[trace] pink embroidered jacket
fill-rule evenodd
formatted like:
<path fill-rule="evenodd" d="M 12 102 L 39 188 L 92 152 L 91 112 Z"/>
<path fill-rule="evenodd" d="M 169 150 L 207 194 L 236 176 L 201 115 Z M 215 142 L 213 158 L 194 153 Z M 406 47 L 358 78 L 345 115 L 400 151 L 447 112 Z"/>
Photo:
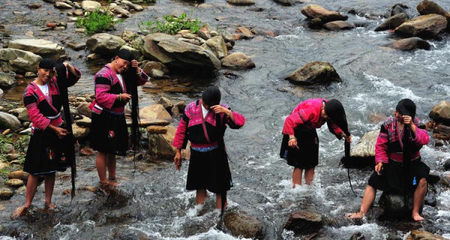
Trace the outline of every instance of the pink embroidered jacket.
<path fill-rule="evenodd" d="M 190 140 L 192 148 L 206 148 L 218 146 L 218 141 L 223 135 L 222 129 L 226 128 L 225 124 L 234 129 L 237 129 L 241 127 L 245 124 L 245 117 L 239 113 L 232 111 L 234 122 L 222 112 L 218 117 L 213 111 L 209 111 L 204 120 L 203 118 L 201 100 L 198 100 L 187 105 L 178 126 L 173 143 L 174 148 L 180 149 L 184 147 L 187 140 Z M 220 105 L 229 109 L 231 109 L 226 105 L 222 104 Z M 216 123 L 218 119 L 220 122 Z"/>
<path fill-rule="evenodd" d="M 110 64 L 106 64 L 95 76 L 95 99 L 91 105 L 91 110 L 95 113 L 100 114 L 104 109 L 113 113 L 122 114 L 124 111 L 124 103 L 118 100 L 116 102 L 116 96 L 121 93 L 127 93 L 125 82 L 121 83 L 114 70 L 112 70 Z M 142 70 L 138 80 L 138 86 L 143 85 L 149 78 L 145 72 Z"/>
<path fill-rule="evenodd" d="M 402 140 L 404 135 L 402 131 L 401 133 L 398 128 L 398 122 L 396 118 L 390 117 L 382 124 L 375 148 L 375 161 L 377 165 L 379 162 L 388 163 L 390 158 L 391 159 L 397 162 L 403 162 L 403 145 Z M 416 131 L 415 136 L 411 136 L 410 140 L 408 141 L 412 142 L 415 148 L 413 153 L 411 155 L 411 159 L 414 160 L 419 158 L 420 154 L 419 150 L 425 145 L 429 143 L 429 137 L 426 130 L 418 128 L 419 120 L 415 117 L 414 122 L 416 126 Z"/>
<path fill-rule="evenodd" d="M 56 126 L 61 125 L 63 121 L 61 114 L 62 102 L 59 91 L 57 83 L 58 79 L 54 77 L 47 82 L 49 93 L 49 97 L 45 96 L 43 92 L 39 88 L 36 83 L 32 82 L 28 84 L 23 97 L 23 103 L 27 110 L 30 119 L 32 123 L 32 129 L 36 129 L 45 130 L 49 124 Z M 60 83 L 62 84 L 66 84 L 67 88 L 73 85 L 80 79 L 67 70 L 68 78 L 68 83 Z M 81 76 L 80 70 L 76 69 L 78 76 Z"/>
<path fill-rule="evenodd" d="M 290 135 L 294 135 L 294 130 L 297 126 L 301 126 L 307 128 L 319 128 L 327 122 L 321 117 L 321 112 L 323 101 L 327 102 L 327 99 L 311 99 L 301 102 L 292 112 L 285 120 L 284 125 L 282 132 L 284 134 Z M 334 133 L 339 138 L 343 132 L 336 124 L 331 124 L 332 129 Z"/>

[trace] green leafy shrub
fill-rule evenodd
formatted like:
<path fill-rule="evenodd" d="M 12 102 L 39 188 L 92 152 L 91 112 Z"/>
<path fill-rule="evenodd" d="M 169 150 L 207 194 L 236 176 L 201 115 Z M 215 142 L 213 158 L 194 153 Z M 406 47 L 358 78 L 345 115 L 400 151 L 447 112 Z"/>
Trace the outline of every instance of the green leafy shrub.
<path fill-rule="evenodd" d="M 102 32 L 106 31 L 112 28 L 117 22 L 114 21 L 114 16 L 110 14 L 107 12 L 103 12 L 99 9 L 95 10 L 96 11 L 86 13 L 86 15 L 82 17 L 78 17 L 77 19 L 76 26 L 85 28 L 87 34 L 90 34 Z"/>
<path fill-rule="evenodd" d="M 175 34 L 182 30 L 190 30 L 191 33 L 196 33 L 204 24 L 197 19 L 192 19 L 188 17 L 184 12 L 178 17 L 170 15 L 163 16 L 163 20 L 157 20 L 153 22 L 152 21 L 142 22 L 139 24 L 139 28 L 143 31 L 156 32 L 160 32 L 170 34 Z"/>
<path fill-rule="evenodd" d="M 143 3 L 147 4 L 151 4 L 156 3 L 156 0 L 143 0 Z"/>

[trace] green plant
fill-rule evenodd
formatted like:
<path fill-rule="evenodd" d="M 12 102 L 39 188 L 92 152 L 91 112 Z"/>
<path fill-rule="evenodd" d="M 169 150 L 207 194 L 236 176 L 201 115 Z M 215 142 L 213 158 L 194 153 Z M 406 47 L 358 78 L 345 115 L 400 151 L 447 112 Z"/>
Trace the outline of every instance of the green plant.
<path fill-rule="evenodd" d="M 87 34 L 91 34 L 105 31 L 110 29 L 118 22 L 114 21 L 114 16 L 108 13 L 107 11 L 103 12 L 99 9 L 96 10 L 92 12 L 87 12 L 85 16 L 77 18 L 76 26 L 85 28 Z"/>
<path fill-rule="evenodd" d="M 163 20 L 157 20 L 153 22 L 152 21 L 142 22 L 139 24 L 139 28 L 143 31 L 156 32 L 161 32 L 169 34 L 175 34 L 182 30 L 190 30 L 191 33 L 196 33 L 203 25 L 203 23 L 197 19 L 192 19 L 188 17 L 184 12 L 179 17 L 171 15 L 167 15 L 163 16 Z"/>
<path fill-rule="evenodd" d="M 148 4 L 156 3 L 156 0 L 143 0 L 143 3 Z"/>

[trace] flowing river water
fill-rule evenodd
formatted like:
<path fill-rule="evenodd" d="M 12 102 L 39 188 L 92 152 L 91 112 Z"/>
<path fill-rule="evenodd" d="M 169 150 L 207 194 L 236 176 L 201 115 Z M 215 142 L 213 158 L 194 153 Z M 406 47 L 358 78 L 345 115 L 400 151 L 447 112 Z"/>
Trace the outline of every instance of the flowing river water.
<path fill-rule="evenodd" d="M 344 213 L 358 210 L 363 191 L 371 171 L 351 170 L 352 181 L 358 197 L 353 196 L 348 183 L 347 170 L 338 165 L 343 153 L 343 143 L 330 134 L 325 126 L 318 131 L 320 142 L 320 158 L 313 185 L 292 189 L 291 182 L 292 169 L 278 155 L 284 119 L 300 101 L 310 98 L 337 98 L 344 104 L 354 145 L 364 133 L 379 128 L 380 123 L 369 121 L 370 114 L 392 115 L 396 103 L 403 98 L 410 98 L 417 103 L 417 117 L 428 122 L 428 112 L 439 102 L 450 98 L 450 43 L 448 35 L 439 40 L 430 40 L 431 51 L 420 50 L 405 52 L 390 49 L 382 46 L 396 39 L 389 33 L 372 31 L 382 21 L 396 1 L 386 0 L 372 1 L 344 0 L 340 1 L 310 0 L 287 7 L 268 0 L 257 0 L 256 5 L 248 7 L 229 6 L 224 0 L 207 0 L 205 4 L 196 5 L 174 0 L 158 0 L 156 4 L 120 23 L 115 33 L 119 34 L 124 29 L 138 31 L 138 23 L 168 14 L 188 13 L 215 28 L 232 32 L 239 26 L 249 26 L 260 32 L 274 32 L 277 36 L 257 35 L 254 39 L 237 41 L 232 51 L 244 52 L 255 61 L 256 68 L 245 71 L 234 71 L 235 77 L 226 78 L 222 69 L 213 80 L 198 80 L 190 92 L 182 93 L 140 91 L 141 106 L 153 103 L 161 96 L 188 101 L 197 100 L 202 89 L 210 84 L 219 86 L 223 94 L 222 100 L 247 118 L 246 125 L 240 130 L 228 130 L 225 139 L 228 151 L 234 186 L 228 194 L 229 209 L 242 210 L 263 222 L 264 239 L 296 239 L 293 233 L 282 229 L 291 211 L 305 209 L 322 214 L 330 222 L 320 231 L 324 239 L 347 239 L 356 232 L 361 232 L 368 239 L 386 239 L 389 233 L 404 237 L 409 230 L 422 228 L 450 239 L 450 189 L 440 187 L 429 193 L 438 199 L 435 207 L 425 205 L 423 213 L 426 220 L 422 223 L 382 221 L 369 217 L 358 223 L 344 219 Z M 81 190 L 72 203 L 67 195 L 62 194 L 64 189 L 69 189 L 68 173 L 61 174 L 57 180 L 53 199 L 61 211 L 53 215 L 38 214 L 43 198 L 43 187 L 39 186 L 34 203 L 35 213 L 25 219 L 10 221 L 8 217 L 12 210 L 24 202 L 24 194 L 18 194 L 3 204 L 6 209 L 0 212 L 0 231 L 5 239 L 36 239 L 235 239 L 231 234 L 216 229 L 218 213 L 214 211 L 214 198 L 210 194 L 202 214 L 196 215 L 195 194 L 185 190 L 187 162 L 178 173 L 170 162 L 138 162 L 136 171 L 130 159 L 119 159 L 118 174 L 127 178 L 120 187 L 127 197 L 110 198 Z M 73 32 L 73 25 L 63 32 L 42 32 L 38 30 L 47 22 L 67 19 L 64 13 L 43 2 L 43 8 L 35 10 L 26 9 L 26 4 L 37 1 L 2 1 L 0 20 L 6 26 L 10 37 L 1 40 L 23 38 L 26 31 L 31 30 L 37 38 L 44 38 L 58 42 L 85 41 L 87 37 Z M 319 4 L 328 9 L 346 12 L 354 9 L 358 15 L 348 14 L 350 22 L 359 23 L 354 30 L 334 32 L 308 29 L 300 10 L 308 3 Z M 283 78 L 300 66 L 313 61 L 329 61 L 344 81 L 329 86 L 309 89 L 297 88 Z M 70 90 L 72 94 L 93 94 L 93 75 L 99 66 L 88 65 L 85 60 L 86 52 L 76 52 L 65 48 L 73 63 L 82 70 L 83 76 L 79 83 Z M 423 159 L 433 171 L 444 174 L 443 164 L 450 156 L 448 147 L 436 148 L 433 140 L 421 150 Z M 96 185 L 97 179 L 93 158 L 80 158 L 78 183 L 79 187 Z M 404 1 L 410 8 L 408 13 L 417 14 L 415 8 L 420 0 Z M 450 10 L 450 1 L 438 1 L 443 8 Z M 23 90 L 18 88 L 8 93 L 11 99 Z"/>

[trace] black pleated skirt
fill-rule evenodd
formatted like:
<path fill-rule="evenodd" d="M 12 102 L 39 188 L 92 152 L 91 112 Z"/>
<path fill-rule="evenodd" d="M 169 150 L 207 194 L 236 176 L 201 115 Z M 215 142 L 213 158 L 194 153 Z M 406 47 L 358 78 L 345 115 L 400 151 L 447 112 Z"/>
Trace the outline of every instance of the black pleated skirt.
<path fill-rule="evenodd" d="M 188 190 L 195 190 L 206 189 L 209 191 L 216 193 L 227 191 L 232 187 L 232 179 L 227 157 L 225 151 L 219 148 L 208 152 L 200 152 L 196 151 L 191 148 L 191 156 L 189 164 L 186 188 Z"/>
<path fill-rule="evenodd" d="M 317 134 L 316 129 L 312 128 L 303 128 L 297 127 L 294 134 L 297 140 L 298 149 L 296 148 L 287 147 L 287 164 L 296 168 L 305 169 L 315 168 L 318 164 L 319 148 L 319 142 Z"/>
<path fill-rule="evenodd" d="M 110 113 L 106 111 L 102 111 L 100 115 L 92 112 L 91 135 L 91 147 L 96 150 L 103 153 L 108 153 L 125 156 L 128 149 L 128 132 L 124 115 L 115 115 Z"/>

